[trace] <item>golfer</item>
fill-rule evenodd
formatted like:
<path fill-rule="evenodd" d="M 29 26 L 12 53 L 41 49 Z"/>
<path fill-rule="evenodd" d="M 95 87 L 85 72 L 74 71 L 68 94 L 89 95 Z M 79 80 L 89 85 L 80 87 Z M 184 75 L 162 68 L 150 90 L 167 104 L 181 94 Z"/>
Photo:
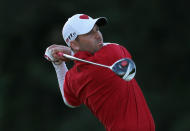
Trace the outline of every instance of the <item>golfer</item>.
<path fill-rule="evenodd" d="M 131 58 L 130 53 L 122 46 L 118 44 L 114 43 L 104 43 L 102 35 L 99 28 L 107 24 L 107 19 L 104 17 L 94 19 L 87 15 L 83 14 L 76 14 L 67 20 L 63 28 L 62 34 L 65 41 L 68 46 L 58 45 L 52 45 L 47 48 L 45 53 L 45 57 L 52 62 L 55 68 L 60 88 L 64 102 L 68 107 L 74 108 L 79 106 L 84 103 L 91 111 L 100 121 L 104 126 L 107 131 L 155 131 L 155 127 L 153 118 L 147 104 L 142 92 L 134 77 L 131 81 L 126 81 L 119 77 L 114 72 L 109 69 L 86 63 L 78 61 L 74 61 L 74 66 L 68 70 L 65 63 L 68 59 L 64 57 L 59 55 L 59 52 L 77 57 L 83 59 L 94 62 L 110 66 L 119 59 L 124 58 Z"/>

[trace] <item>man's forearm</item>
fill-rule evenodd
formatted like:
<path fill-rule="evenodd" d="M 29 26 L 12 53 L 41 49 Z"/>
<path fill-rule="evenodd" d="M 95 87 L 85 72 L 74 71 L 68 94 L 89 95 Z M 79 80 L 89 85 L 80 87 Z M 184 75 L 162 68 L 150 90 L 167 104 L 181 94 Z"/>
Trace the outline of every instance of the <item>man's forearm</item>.
<path fill-rule="evenodd" d="M 64 86 L 64 81 L 66 73 L 68 70 L 66 65 L 65 62 L 63 62 L 59 65 L 57 65 L 53 63 L 53 65 L 55 69 L 58 81 L 59 86 L 62 96 L 63 98 L 64 96 L 63 88 Z"/>

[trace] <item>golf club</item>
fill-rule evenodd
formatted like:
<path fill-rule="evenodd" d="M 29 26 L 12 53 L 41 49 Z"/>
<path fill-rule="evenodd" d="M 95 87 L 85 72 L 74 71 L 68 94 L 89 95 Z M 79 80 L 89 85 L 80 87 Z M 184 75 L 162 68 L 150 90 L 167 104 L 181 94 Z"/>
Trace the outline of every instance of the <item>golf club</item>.
<path fill-rule="evenodd" d="M 135 64 L 132 60 L 128 58 L 124 58 L 120 59 L 113 64 L 114 65 L 109 66 L 93 62 L 82 59 L 69 55 L 65 54 L 61 52 L 59 52 L 58 55 L 63 56 L 71 60 L 75 60 L 91 64 L 107 68 L 111 70 L 116 74 L 122 78 L 123 79 L 127 81 L 129 81 L 133 79 L 136 73 L 136 68 Z"/>

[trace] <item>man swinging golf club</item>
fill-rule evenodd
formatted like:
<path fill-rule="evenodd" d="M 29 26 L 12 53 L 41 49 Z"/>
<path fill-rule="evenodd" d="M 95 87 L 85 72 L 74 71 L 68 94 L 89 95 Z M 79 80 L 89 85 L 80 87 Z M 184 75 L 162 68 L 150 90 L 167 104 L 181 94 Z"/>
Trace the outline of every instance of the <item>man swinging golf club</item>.
<path fill-rule="evenodd" d="M 131 59 L 131 55 L 124 47 L 114 43 L 104 43 L 102 35 L 98 28 L 107 24 L 107 19 L 104 17 L 94 19 L 87 15 L 83 14 L 77 14 L 68 19 L 68 20 L 65 24 L 62 31 L 63 37 L 68 47 L 61 45 L 52 45 L 47 48 L 45 53 L 45 57 L 50 61 L 52 61 L 53 65 L 55 68 L 59 84 L 63 99 L 66 105 L 73 108 L 78 106 L 84 103 L 98 119 L 99 119 L 106 129 L 106 131 L 155 131 L 154 121 L 143 94 L 136 81 L 133 77 L 134 77 L 136 70 L 135 66 Z M 87 61 L 102 65 L 111 66 L 115 63 L 117 63 L 115 67 L 116 71 L 110 69 L 76 60 L 74 61 L 74 65 L 69 71 L 64 63 L 72 58 L 63 55 L 64 54 Z M 126 76 L 124 77 L 118 75 L 119 71 L 125 71 L 125 73 L 119 73 Z M 124 60 L 121 58 L 125 58 L 128 59 L 124 62 L 118 60 Z M 126 75 L 126 71 L 128 74 Z"/>

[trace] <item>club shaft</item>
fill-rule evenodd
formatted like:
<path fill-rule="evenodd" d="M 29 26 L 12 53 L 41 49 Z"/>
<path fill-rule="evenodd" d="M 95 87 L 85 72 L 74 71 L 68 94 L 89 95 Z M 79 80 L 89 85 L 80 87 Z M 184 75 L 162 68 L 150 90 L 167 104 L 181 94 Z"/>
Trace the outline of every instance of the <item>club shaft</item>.
<path fill-rule="evenodd" d="M 74 60 L 75 60 L 87 63 L 99 66 L 107 68 L 111 69 L 110 68 L 112 67 L 109 66 L 97 63 L 85 60 L 72 56 L 71 55 L 63 54 L 63 56 L 69 59 Z"/>

